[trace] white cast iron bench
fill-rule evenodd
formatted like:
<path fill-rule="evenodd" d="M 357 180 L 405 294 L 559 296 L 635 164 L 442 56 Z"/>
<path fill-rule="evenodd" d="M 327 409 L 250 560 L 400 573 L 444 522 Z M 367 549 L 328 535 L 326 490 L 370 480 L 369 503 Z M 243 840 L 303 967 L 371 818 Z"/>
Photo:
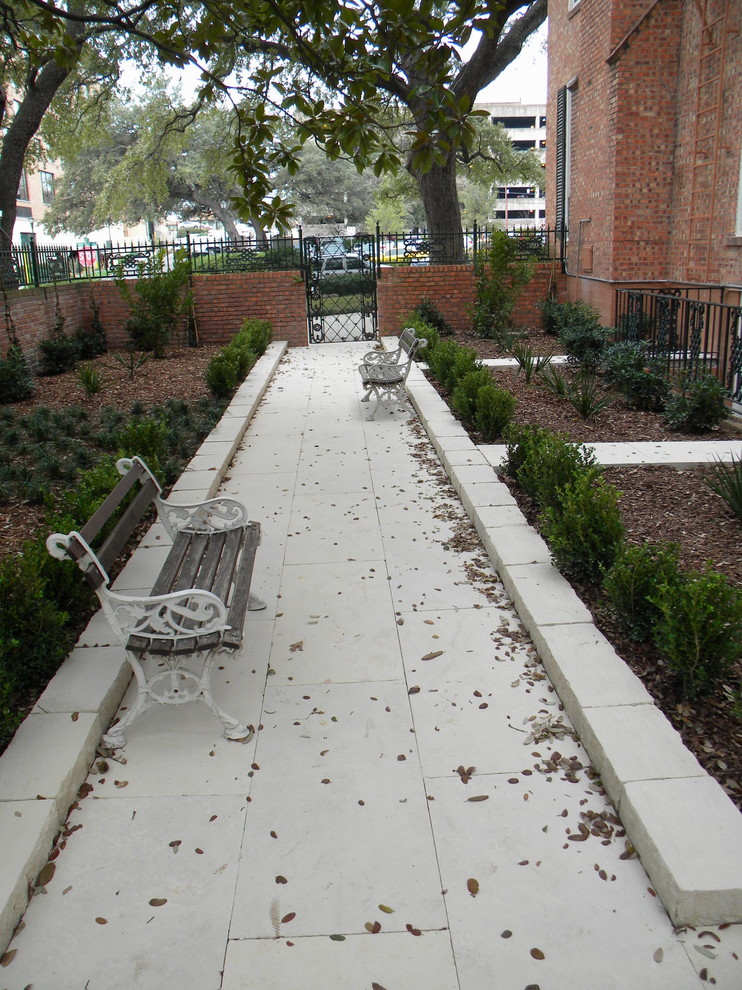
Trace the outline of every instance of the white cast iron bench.
<path fill-rule="evenodd" d="M 167 503 L 161 496 L 161 487 L 141 458 L 121 459 L 116 464 L 122 478 L 80 532 L 54 533 L 47 538 L 47 548 L 55 558 L 75 560 L 98 597 L 103 611 L 124 647 L 138 686 L 137 700 L 103 737 L 103 744 L 113 749 L 126 745 L 124 730 L 153 703 L 178 705 L 197 700 L 203 701 L 223 725 L 226 739 L 243 740 L 252 736 L 252 730 L 222 710 L 212 697 L 210 679 L 213 663 L 222 652 L 234 652 L 241 646 L 246 612 L 266 607 L 264 603 L 249 594 L 255 556 L 260 540 L 260 524 L 248 520 L 244 506 L 232 498 L 217 498 L 189 505 Z M 152 503 L 173 544 L 149 595 L 123 594 L 110 589 L 109 571 Z M 97 551 L 92 549 L 117 508 L 126 506 Z M 185 664 L 195 660 L 196 671 Z"/>
<path fill-rule="evenodd" d="M 398 348 L 392 352 L 374 351 L 365 354 L 363 363 L 358 368 L 365 394 L 361 401 L 368 402 L 372 394 L 376 396 L 376 405 L 368 419 L 373 420 L 380 403 L 405 401 L 405 383 L 413 361 L 418 352 L 427 345 L 427 339 L 418 337 L 414 328 L 406 328 L 400 336 Z"/>

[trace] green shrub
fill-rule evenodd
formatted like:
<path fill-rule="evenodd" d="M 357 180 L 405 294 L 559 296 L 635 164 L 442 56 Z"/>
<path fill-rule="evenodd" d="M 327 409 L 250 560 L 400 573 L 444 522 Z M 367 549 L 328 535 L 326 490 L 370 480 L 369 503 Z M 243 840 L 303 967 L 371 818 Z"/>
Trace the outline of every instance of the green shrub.
<path fill-rule="evenodd" d="M 118 432 L 118 457 L 129 457 L 138 456 L 142 458 L 155 475 L 159 477 L 163 475 L 162 464 L 167 456 L 167 428 L 165 422 L 158 416 L 151 413 L 146 419 L 142 418 L 131 420 Z"/>
<path fill-rule="evenodd" d="M 450 370 L 454 362 L 460 346 L 454 341 L 449 339 L 445 339 L 440 341 L 428 357 L 428 362 L 430 370 L 433 375 L 438 382 L 444 385 L 449 376 Z"/>
<path fill-rule="evenodd" d="M 683 695 L 690 698 L 707 693 L 728 674 L 735 660 L 739 658 L 742 639 L 742 594 L 724 575 L 713 571 L 710 563 L 704 571 L 688 572 L 679 583 L 666 583 L 659 586 L 651 598 L 658 611 L 654 634 L 656 644 L 671 670 L 678 677 Z"/>
<path fill-rule="evenodd" d="M 651 641 L 658 615 L 658 608 L 651 600 L 660 585 L 671 585 L 679 580 L 678 560 L 679 544 L 662 542 L 655 544 L 650 543 L 638 544 L 624 543 L 613 564 L 606 574 L 604 580 L 604 589 L 622 627 L 630 637 L 642 642 Z"/>
<path fill-rule="evenodd" d="M 487 368 L 480 367 L 465 374 L 458 382 L 454 388 L 451 397 L 451 404 L 454 411 L 466 422 L 472 423 L 475 419 L 479 389 L 492 383 L 492 376 Z"/>
<path fill-rule="evenodd" d="M 6 358 L 0 358 L 0 404 L 7 404 L 23 401 L 31 396 L 34 386 L 33 379 L 24 354 L 19 344 L 11 343 L 8 348 Z"/>
<path fill-rule="evenodd" d="M 605 481 L 596 469 L 590 469 L 559 490 L 559 507 L 548 506 L 542 517 L 543 532 L 551 551 L 554 562 L 561 572 L 575 580 L 599 583 L 604 571 L 611 567 L 623 542 L 625 533 L 618 507 L 620 492 Z"/>
<path fill-rule="evenodd" d="M 732 456 L 731 464 L 725 463 L 718 458 L 712 470 L 711 476 L 706 479 L 708 486 L 721 497 L 740 520 L 742 520 L 742 456 L 739 460 Z"/>
<path fill-rule="evenodd" d="M 225 398 L 231 395 L 239 383 L 239 360 L 237 355 L 219 352 L 210 360 L 205 373 L 206 384 L 215 397 Z"/>
<path fill-rule="evenodd" d="M 553 355 L 536 356 L 531 348 L 521 342 L 517 342 L 512 345 L 511 351 L 519 367 L 519 374 L 523 373 L 526 383 L 530 384 L 535 375 L 543 371 L 550 363 Z"/>
<path fill-rule="evenodd" d="M 28 689 L 53 673 L 67 654 L 72 638 L 67 625 L 68 617 L 47 597 L 44 582 L 37 568 L 35 555 L 24 551 L 0 561 L 0 681 L 8 685 L 20 705 Z"/>
<path fill-rule="evenodd" d="M 417 336 L 427 340 L 427 345 L 418 352 L 420 359 L 424 361 L 430 365 L 430 356 L 433 350 L 437 347 L 441 340 L 441 336 L 437 330 L 432 326 L 414 309 L 404 318 L 400 327 L 400 333 L 406 328 L 411 328 L 415 330 Z"/>
<path fill-rule="evenodd" d="M 91 331 L 86 331 L 81 329 L 73 337 L 76 347 L 79 360 L 90 360 L 107 352 L 107 345 L 103 332 Z"/>
<path fill-rule="evenodd" d="M 272 324 L 267 320 L 247 317 L 244 321 L 238 335 L 246 349 L 259 356 L 263 354 L 267 348 L 271 340 L 273 331 Z"/>
<path fill-rule="evenodd" d="M 571 442 L 563 435 L 541 427 L 526 425 L 510 427 L 506 434 L 507 448 L 505 470 L 534 501 L 538 510 L 542 512 L 549 507 L 558 508 L 561 504 L 562 490 L 585 474 L 595 477 L 602 470 L 595 464 L 595 455 L 587 449 Z"/>
<path fill-rule="evenodd" d="M 101 372 L 96 366 L 91 363 L 83 363 L 78 368 L 78 378 L 86 393 L 90 397 L 100 392 L 104 387 L 104 381 Z"/>
<path fill-rule="evenodd" d="M 490 443 L 499 440 L 513 417 L 517 403 L 515 396 L 492 382 L 479 388 L 476 399 L 476 408 L 474 416 L 474 426 L 481 434 L 485 442 Z"/>
<path fill-rule="evenodd" d="M 152 351 L 156 358 L 162 358 L 172 333 L 190 306 L 192 297 L 188 287 L 190 276 L 190 266 L 185 250 L 179 249 L 171 266 L 167 268 L 165 251 L 160 251 L 139 265 L 135 292 L 131 289 L 120 268 L 114 280 L 121 295 L 129 306 L 131 314 L 124 326 L 138 350 Z"/>
<path fill-rule="evenodd" d="M 558 331 L 557 322 L 557 317 L 560 309 L 560 305 L 552 296 L 548 296 L 539 306 L 541 317 L 541 325 L 544 331 L 553 335 L 557 335 Z"/>
<path fill-rule="evenodd" d="M 449 392 L 453 392 L 457 384 L 465 377 L 471 373 L 481 368 L 476 351 L 472 348 L 457 346 L 452 363 L 449 365 L 447 375 L 444 383 Z"/>
<path fill-rule="evenodd" d="M 439 337 L 451 337 L 454 333 L 454 329 L 441 313 L 435 303 L 427 297 L 423 297 L 420 303 L 414 309 L 412 313 L 425 322 L 426 325 L 434 329 L 437 333 Z"/>
<path fill-rule="evenodd" d="M 541 383 L 551 392 L 561 398 L 567 397 L 569 387 L 566 378 L 558 368 L 550 364 L 540 370 Z"/>
<path fill-rule="evenodd" d="M 690 432 L 706 432 L 718 427 L 729 414 L 725 405 L 726 391 L 723 385 L 714 375 L 707 374 L 696 378 L 686 376 L 680 380 L 679 392 L 670 396 L 665 409 L 665 423 L 673 430 L 684 430 Z"/>
<path fill-rule="evenodd" d="M 611 395 L 607 394 L 589 365 L 584 365 L 572 383 L 567 383 L 565 396 L 567 400 L 579 414 L 585 420 L 595 417 L 613 401 Z"/>
<path fill-rule="evenodd" d="M 601 372 L 605 381 L 614 387 L 624 398 L 630 408 L 646 411 L 659 411 L 663 409 L 670 392 L 670 383 L 664 371 L 664 366 L 662 360 L 649 356 L 647 343 L 641 342 L 624 342 L 611 344 L 603 354 Z"/>
<path fill-rule="evenodd" d="M 74 369 L 79 359 L 80 354 L 78 342 L 74 337 L 59 336 L 42 340 L 38 346 L 41 353 L 41 374 L 50 376 L 60 374 Z"/>
<path fill-rule="evenodd" d="M 578 363 L 583 366 L 596 367 L 600 362 L 611 331 L 600 325 L 598 310 L 581 301 L 564 303 L 559 306 L 554 318 L 557 332 L 565 352 L 573 363 Z"/>
<path fill-rule="evenodd" d="M 71 516 L 78 528 L 85 523 L 120 479 L 115 463 L 115 457 L 105 456 L 92 468 L 80 475 L 75 486 L 64 493 L 60 500 L 59 511 L 67 516 Z"/>
<path fill-rule="evenodd" d="M 532 262 L 518 258 L 518 245 L 516 239 L 509 236 L 503 231 L 497 230 L 492 232 L 487 250 L 477 255 L 474 263 L 477 295 L 473 317 L 474 327 L 480 336 L 501 341 L 512 326 L 511 316 L 521 291 L 531 279 L 534 271 Z"/>

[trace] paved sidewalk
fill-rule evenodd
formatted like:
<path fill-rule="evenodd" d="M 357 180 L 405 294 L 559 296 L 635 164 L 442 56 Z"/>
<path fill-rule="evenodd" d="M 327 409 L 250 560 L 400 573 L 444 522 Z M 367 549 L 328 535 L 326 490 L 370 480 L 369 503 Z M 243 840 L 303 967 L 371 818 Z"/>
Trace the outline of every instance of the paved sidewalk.
<path fill-rule="evenodd" d="M 253 588 L 270 606 L 248 617 L 244 650 L 218 673 L 217 701 L 260 729 L 249 744 L 228 743 L 205 706 L 149 710 L 130 727 L 124 763 L 94 764 L 87 795 L 72 812 L 53 878 L 32 898 L 0 982 L 8 990 L 175 988 L 183 990 L 514 990 L 537 986 L 544 990 L 698 990 L 710 983 L 724 990 L 742 986 L 742 931 L 734 928 L 675 932 L 571 731 L 553 687 L 418 419 L 407 408 L 366 422 L 356 367 L 366 346 L 349 344 L 290 350 L 279 367 L 219 490 L 242 499 L 264 529 Z M 162 531 L 155 525 L 137 554 L 161 554 Z M 187 501 L 187 476 L 176 495 Z"/>

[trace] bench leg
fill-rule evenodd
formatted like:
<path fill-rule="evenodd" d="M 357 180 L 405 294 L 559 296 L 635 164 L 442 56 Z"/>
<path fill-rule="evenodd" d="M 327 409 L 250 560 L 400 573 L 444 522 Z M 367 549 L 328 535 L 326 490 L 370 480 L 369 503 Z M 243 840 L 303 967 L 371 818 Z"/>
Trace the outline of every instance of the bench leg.
<path fill-rule="evenodd" d="M 228 714 L 216 703 L 211 692 L 210 676 L 214 662 L 222 652 L 230 652 L 217 647 L 204 657 L 201 675 L 181 665 L 182 659 L 174 660 L 148 678 L 138 657 L 128 652 L 127 657 L 132 667 L 137 683 L 137 696 L 135 702 L 102 738 L 103 744 L 112 749 L 122 748 L 126 744 L 125 729 L 140 715 L 155 703 L 163 705 L 181 705 L 193 701 L 201 700 L 224 725 L 224 737 L 231 740 L 247 740 L 253 735 L 253 730 Z M 189 658 L 200 656 L 193 653 Z"/>

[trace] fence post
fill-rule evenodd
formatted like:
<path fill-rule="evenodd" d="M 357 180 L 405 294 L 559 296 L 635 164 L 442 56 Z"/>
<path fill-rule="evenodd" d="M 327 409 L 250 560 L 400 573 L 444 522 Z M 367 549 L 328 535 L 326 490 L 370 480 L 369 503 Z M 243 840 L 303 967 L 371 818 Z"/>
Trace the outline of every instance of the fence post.
<path fill-rule="evenodd" d="M 478 225 L 476 219 L 473 222 L 473 228 L 472 249 L 473 253 L 472 256 L 472 260 L 475 260 L 478 250 Z"/>
<path fill-rule="evenodd" d="M 376 244 L 375 248 L 376 260 L 376 275 L 377 279 L 381 277 L 381 238 L 380 225 L 377 219 L 375 226 L 375 238 Z"/>
<path fill-rule="evenodd" d="M 31 258 L 33 281 L 35 287 L 39 287 L 41 279 L 38 253 L 35 234 L 32 234 L 29 243 Z"/>

